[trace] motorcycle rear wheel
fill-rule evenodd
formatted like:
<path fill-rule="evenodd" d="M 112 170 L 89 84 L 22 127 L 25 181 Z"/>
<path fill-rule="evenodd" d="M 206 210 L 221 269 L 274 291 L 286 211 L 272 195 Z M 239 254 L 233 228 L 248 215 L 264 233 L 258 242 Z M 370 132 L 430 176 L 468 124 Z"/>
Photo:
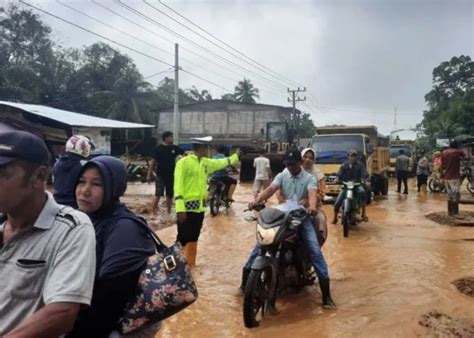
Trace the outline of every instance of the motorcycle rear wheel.
<path fill-rule="evenodd" d="M 259 321 L 263 318 L 266 307 L 270 297 L 270 291 L 272 287 L 271 283 L 272 277 L 272 271 L 270 267 L 259 270 L 251 270 L 245 287 L 243 307 L 243 317 L 245 325 L 248 328 L 259 327 Z M 261 318 L 258 314 L 261 313 Z"/>
<path fill-rule="evenodd" d="M 343 234 L 346 239 L 349 235 L 349 231 L 350 221 L 350 214 L 348 213 L 344 213 L 343 216 L 342 220 L 343 230 Z"/>
<path fill-rule="evenodd" d="M 219 212 L 219 203 L 217 198 L 216 197 L 212 197 L 209 201 L 210 208 L 210 212 L 212 216 L 216 216 Z"/>

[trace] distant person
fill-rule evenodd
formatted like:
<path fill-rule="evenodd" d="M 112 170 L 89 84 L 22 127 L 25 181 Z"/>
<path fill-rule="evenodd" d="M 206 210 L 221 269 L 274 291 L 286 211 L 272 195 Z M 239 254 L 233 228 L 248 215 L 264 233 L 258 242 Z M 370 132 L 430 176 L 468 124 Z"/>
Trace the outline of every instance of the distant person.
<path fill-rule="evenodd" d="M 127 302 L 134 299 L 139 277 L 149 257 L 155 253 L 155 247 L 154 243 L 145 227 L 144 220 L 129 210 L 120 200 L 127 188 L 127 168 L 123 162 L 113 156 L 98 156 L 89 161 L 82 169 L 76 188 L 76 198 L 79 209 L 90 216 L 94 225 L 97 244 L 95 250 L 97 258 L 97 262 L 92 301 L 90 307 L 82 310 L 72 332 L 67 336 L 81 338 L 92 337 L 103 338 L 111 337 L 112 332 L 117 331 L 119 318 L 123 313 Z M 144 337 L 153 337 L 159 328 L 156 324 L 143 329 L 152 331 Z"/>
<path fill-rule="evenodd" d="M 165 131 L 162 135 L 162 143 L 153 149 L 153 158 L 148 169 L 147 180 L 148 184 L 152 181 L 153 171 L 156 170 L 155 195 L 152 202 L 151 211 L 152 216 L 156 215 L 159 205 L 160 198 L 166 194 L 166 203 L 168 218 L 171 214 L 172 201 L 174 193 L 173 192 L 174 171 L 177 157 L 185 153 L 180 147 L 174 145 L 174 134 L 170 131 Z"/>
<path fill-rule="evenodd" d="M 464 152 L 459 148 L 459 143 L 456 141 L 451 141 L 448 149 L 444 150 L 442 154 L 442 174 L 446 182 L 446 188 L 448 196 L 448 214 L 451 216 L 455 216 L 459 214 L 460 187 L 461 167 L 461 161 L 465 156 Z"/>
<path fill-rule="evenodd" d="M 402 149 L 399 150 L 399 155 L 396 160 L 395 166 L 397 181 L 397 193 L 401 193 L 401 186 L 403 181 L 404 189 L 403 194 L 408 194 L 408 185 L 407 183 L 410 165 L 410 159 L 409 157 L 405 155 L 405 151 Z"/>
<path fill-rule="evenodd" d="M 417 191 L 420 192 L 421 190 L 426 193 L 426 188 L 428 177 L 430 173 L 429 166 L 429 162 L 426 156 L 425 155 L 424 151 L 420 151 L 420 158 L 418 161 L 416 175 L 417 173 Z"/>
<path fill-rule="evenodd" d="M 342 164 L 337 174 L 337 181 L 340 182 L 354 181 L 362 183 L 357 188 L 355 192 L 362 209 L 361 216 L 364 223 L 369 221 L 366 211 L 367 195 L 365 188 L 365 184 L 368 177 L 369 176 L 363 163 L 359 161 L 357 151 L 351 149 L 348 153 L 348 160 Z M 338 213 L 345 198 L 346 191 L 342 188 L 336 200 L 334 206 L 334 215 L 332 224 L 337 224 L 338 220 Z"/>
<path fill-rule="evenodd" d="M 75 185 L 76 183 L 83 165 L 89 157 L 94 147 L 93 143 L 88 137 L 80 135 L 74 135 L 67 140 L 65 147 L 65 154 L 59 158 L 53 168 L 53 181 L 54 191 L 53 195 L 57 203 L 70 206 L 76 208 L 75 201 Z"/>
<path fill-rule="evenodd" d="M 263 153 L 260 153 L 258 157 L 254 159 L 253 165 L 256 171 L 254 180 L 253 189 L 254 197 L 258 196 L 260 191 L 265 189 L 269 186 L 272 174 L 270 164 L 269 158 L 264 157 Z"/>
<path fill-rule="evenodd" d="M 221 181 L 224 185 L 224 195 L 223 193 L 225 199 L 230 202 L 234 202 L 233 198 L 233 194 L 236 188 L 237 184 L 237 180 L 229 176 L 229 172 L 227 168 L 225 169 L 219 170 L 213 173 L 212 178 Z M 228 149 L 224 146 L 219 146 L 217 150 L 219 152 L 213 156 L 213 159 L 221 159 L 226 158 L 225 152 L 226 153 Z"/>
<path fill-rule="evenodd" d="M 71 330 L 80 309 L 90 305 L 95 269 L 95 238 L 94 229 L 89 218 L 82 212 L 57 204 L 50 192 L 44 190 L 48 176 L 49 153 L 43 140 L 32 134 L 21 131 L 0 133 L 0 212 L 4 215 L 0 221 L 0 337 L 61 337 Z"/>
<path fill-rule="evenodd" d="M 200 234 L 206 209 L 207 183 L 208 176 L 214 172 L 225 168 L 238 162 L 240 151 L 238 150 L 232 156 L 220 159 L 212 159 L 205 157 L 208 153 L 209 143 L 212 139 L 211 137 L 205 137 L 192 139 L 194 152 L 182 158 L 177 162 L 174 175 L 174 189 L 177 217 L 177 239 L 184 248 L 184 253 L 190 267 L 193 268 L 195 264 L 197 252 L 197 244 Z"/>
<path fill-rule="evenodd" d="M 442 155 L 441 151 L 435 151 L 433 154 L 433 170 L 432 170 L 434 174 L 438 174 L 441 175 L 442 165 Z"/>

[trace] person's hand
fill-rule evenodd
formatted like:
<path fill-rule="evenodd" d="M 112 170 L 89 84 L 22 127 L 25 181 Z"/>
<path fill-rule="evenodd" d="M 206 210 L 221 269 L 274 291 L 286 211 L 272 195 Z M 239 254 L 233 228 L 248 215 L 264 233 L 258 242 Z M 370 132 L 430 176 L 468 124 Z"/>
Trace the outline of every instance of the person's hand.
<path fill-rule="evenodd" d="M 301 199 L 299 202 L 299 204 L 305 207 L 308 207 L 308 202 L 309 202 L 307 198 L 303 198 L 305 199 Z"/>
<path fill-rule="evenodd" d="M 235 153 L 238 155 L 239 159 L 241 158 L 242 154 L 242 150 L 239 148 L 237 148 Z"/>
<path fill-rule="evenodd" d="M 318 212 L 316 207 L 311 207 L 311 206 L 307 209 L 307 213 L 312 216 L 316 216 Z"/>
<path fill-rule="evenodd" d="M 186 221 L 187 217 L 187 216 L 186 212 L 178 212 L 177 215 L 177 219 L 179 223 L 182 223 Z"/>
<path fill-rule="evenodd" d="M 254 200 L 252 203 L 251 201 L 248 205 L 248 209 L 250 210 L 254 210 L 253 209 L 257 203 L 256 204 Z"/>

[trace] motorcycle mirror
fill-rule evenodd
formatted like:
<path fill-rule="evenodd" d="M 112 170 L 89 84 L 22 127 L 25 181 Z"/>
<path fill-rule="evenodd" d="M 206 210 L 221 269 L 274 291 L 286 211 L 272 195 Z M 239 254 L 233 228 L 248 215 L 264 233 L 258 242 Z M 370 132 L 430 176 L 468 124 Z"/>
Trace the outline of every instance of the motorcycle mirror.
<path fill-rule="evenodd" d="M 253 222 L 257 220 L 258 219 L 253 216 L 249 215 L 248 215 L 246 216 L 245 216 L 244 220 L 248 222 Z"/>

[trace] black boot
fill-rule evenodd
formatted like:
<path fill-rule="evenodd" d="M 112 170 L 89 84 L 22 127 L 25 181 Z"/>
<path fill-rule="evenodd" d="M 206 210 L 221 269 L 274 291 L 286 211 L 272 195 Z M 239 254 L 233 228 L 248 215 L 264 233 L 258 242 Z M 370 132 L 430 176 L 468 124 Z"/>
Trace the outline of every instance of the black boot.
<path fill-rule="evenodd" d="M 458 216 L 459 214 L 459 206 L 458 202 L 454 201 L 452 202 L 450 203 L 452 203 L 452 207 L 451 208 L 453 216 Z"/>
<path fill-rule="evenodd" d="M 448 214 L 449 216 L 453 216 L 452 201 L 448 200 Z"/>
<path fill-rule="evenodd" d="M 330 279 L 328 278 L 319 278 L 318 276 L 322 297 L 322 304 L 324 308 L 332 308 L 337 307 L 335 303 L 332 299 L 330 293 Z"/>
<path fill-rule="evenodd" d="M 241 284 L 239 288 L 242 292 L 244 292 L 248 277 L 250 273 L 251 269 L 245 268 L 243 268 L 242 273 L 242 277 Z"/>

